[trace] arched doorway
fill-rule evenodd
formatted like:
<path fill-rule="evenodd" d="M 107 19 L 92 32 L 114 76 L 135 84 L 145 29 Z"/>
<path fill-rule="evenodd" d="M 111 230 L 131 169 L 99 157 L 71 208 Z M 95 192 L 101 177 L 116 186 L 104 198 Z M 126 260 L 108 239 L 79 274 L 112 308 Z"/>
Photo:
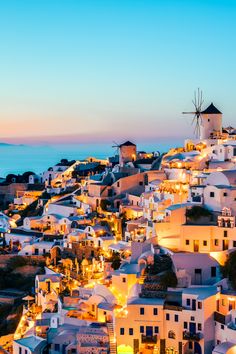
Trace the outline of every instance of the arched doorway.
<path fill-rule="evenodd" d="M 201 345 L 196 341 L 189 341 L 185 344 L 184 349 L 184 354 L 202 354 L 202 352 Z"/>

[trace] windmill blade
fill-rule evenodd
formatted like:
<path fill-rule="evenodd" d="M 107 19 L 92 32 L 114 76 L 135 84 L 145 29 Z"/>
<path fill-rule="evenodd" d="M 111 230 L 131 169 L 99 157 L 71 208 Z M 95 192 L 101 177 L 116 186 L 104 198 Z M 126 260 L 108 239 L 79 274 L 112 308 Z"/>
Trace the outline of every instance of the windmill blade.
<path fill-rule="evenodd" d="M 192 120 L 191 125 L 193 125 L 195 121 L 196 119 L 197 121 L 197 115 L 195 114 Z"/>
<path fill-rule="evenodd" d="M 194 92 L 194 98 L 195 106 L 197 106 L 197 98 L 196 89 Z"/>
<path fill-rule="evenodd" d="M 182 112 L 182 114 L 194 114 L 195 116 L 196 112 L 197 111 L 193 112 Z"/>
<path fill-rule="evenodd" d="M 197 110 L 197 105 L 195 101 L 193 99 L 192 102 L 196 110 Z"/>
<path fill-rule="evenodd" d="M 198 108 L 200 105 L 200 89 L 198 87 Z"/>

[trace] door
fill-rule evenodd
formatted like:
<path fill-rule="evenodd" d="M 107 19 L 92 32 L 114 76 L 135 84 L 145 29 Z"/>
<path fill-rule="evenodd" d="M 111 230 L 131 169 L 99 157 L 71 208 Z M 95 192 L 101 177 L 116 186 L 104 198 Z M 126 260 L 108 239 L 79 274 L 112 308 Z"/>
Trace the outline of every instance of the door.
<path fill-rule="evenodd" d="M 194 252 L 199 252 L 199 240 L 194 240 Z"/>
<path fill-rule="evenodd" d="M 195 285 L 201 285 L 202 283 L 202 269 L 198 268 L 196 269 L 195 270 Z"/>
<path fill-rule="evenodd" d="M 196 333 L 196 323 L 192 322 L 190 322 L 189 327 L 190 334 L 191 333 Z"/>
<path fill-rule="evenodd" d="M 146 336 L 151 336 L 149 337 L 153 336 L 153 327 L 151 326 L 146 326 Z"/>
<path fill-rule="evenodd" d="M 226 250 L 228 250 L 228 241 L 229 240 L 226 239 L 222 240 L 222 245 L 223 251 Z"/>

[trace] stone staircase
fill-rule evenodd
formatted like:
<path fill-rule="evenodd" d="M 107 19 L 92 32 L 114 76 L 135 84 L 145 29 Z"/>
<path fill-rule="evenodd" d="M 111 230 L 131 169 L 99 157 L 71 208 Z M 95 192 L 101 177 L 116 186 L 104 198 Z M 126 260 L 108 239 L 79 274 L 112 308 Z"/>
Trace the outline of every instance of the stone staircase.
<path fill-rule="evenodd" d="M 107 325 L 108 333 L 109 337 L 110 349 L 110 354 L 117 354 L 116 338 L 115 337 L 114 331 L 114 327 L 112 322 L 108 322 Z"/>

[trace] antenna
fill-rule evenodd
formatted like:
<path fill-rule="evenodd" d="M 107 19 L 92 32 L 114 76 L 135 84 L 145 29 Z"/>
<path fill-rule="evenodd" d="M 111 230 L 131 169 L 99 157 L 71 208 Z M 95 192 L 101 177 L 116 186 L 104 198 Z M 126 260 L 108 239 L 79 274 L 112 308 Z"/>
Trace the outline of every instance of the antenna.
<path fill-rule="evenodd" d="M 183 112 L 181 113 L 186 114 L 193 115 L 192 124 L 192 125 L 195 124 L 194 133 L 197 139 L 198 138 L 200 137 L 200 122 L 202 122 L 201 112 L 202 110 L 202 106 L 204 102 L 202 92 L 198 87 L 197 91 L 194 92 L 194 99 L 192 100 L 193 106 L 194 104 L 195 111 L 189 112 Z"/>

